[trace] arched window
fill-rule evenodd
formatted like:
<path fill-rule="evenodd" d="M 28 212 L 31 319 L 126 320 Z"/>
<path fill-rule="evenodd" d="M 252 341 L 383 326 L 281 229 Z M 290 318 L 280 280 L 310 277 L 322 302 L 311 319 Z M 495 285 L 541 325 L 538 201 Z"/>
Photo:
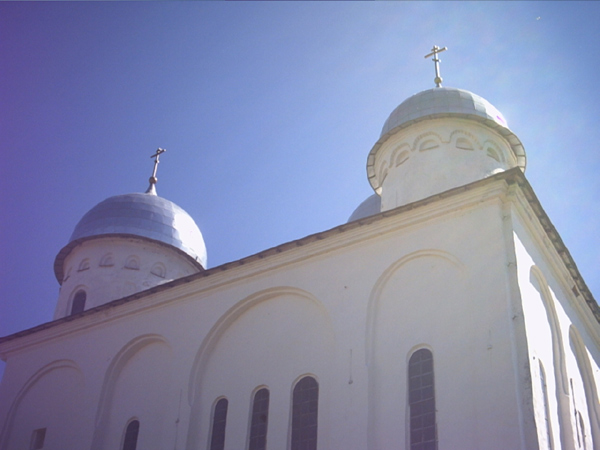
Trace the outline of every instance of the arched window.
<path fill-rule="evenodd" d="M 210 450 L 224 450 L 225 438 L 226 423 L 228 404 L 228 400 L 222 397 L 215 405 L 213 415 L 213 419 L 210 446 Z"/>
<path fill-rule="evenodd" d="M 38 450 L 43 448 L 45 439 L 46 432 L 46 428 L 40 428 L 42 429 L 38 429 L 34 430 L 31 437 L 30 450 Z"/>
<path fill-rule="evenodd" d="M 590 426 L 590 430 L 593 448 L 597 448 L 600 438 L 600 415 L 597 389 L 592 369 L 586 348 L 577 329 L 572 324 L 569 331 L 571 348 L 574 354 L 581 377 L 583 385 Z M 581 419 L 581 426 L 583 430 L 583 419 Z"/>
<path fill-rule="evenodd" d="M 71 315 L 79 313 L 83 311 L 84 311 L 85 307 L 86 299 L 87 296 L 85 291 L 83 290 L 79 290 L 75 295 L 72 302 L 71 311 Z"/>
<path fill-rule="evenodd" d="M 409 377 L 408 385 L 409 389 L 410 427 L 410 450 L 437 450 L 437 434 L 436 430 L 434 381 L 433 360 L 432 353 L 427 349 L 421 349 L 414 352 L 409 361 L 408 373 Z"/>
<path fill-rule="evenodd" d="M 293 392 L 292 413 L 292 421 L 291 450 L 317 450 L 318 404 L 318 383 L 313 377 L 307 376 L 299 381 L 294 388 Z"/>
<path fill-rule="evenodd" d="M 251 419 L 249 443 L 248 450 L 266 450 L 266 443 L 268 423 L 269 401 L 270 394 L 268 389 L 264 388 L 258 390 L 254 396 Z"/>
<path fill-rule="evenodd" d="M 136 450 L 140 424 L 138 420 L 133 420 L 127 426 L 123 442 L 122 450 Z"/>

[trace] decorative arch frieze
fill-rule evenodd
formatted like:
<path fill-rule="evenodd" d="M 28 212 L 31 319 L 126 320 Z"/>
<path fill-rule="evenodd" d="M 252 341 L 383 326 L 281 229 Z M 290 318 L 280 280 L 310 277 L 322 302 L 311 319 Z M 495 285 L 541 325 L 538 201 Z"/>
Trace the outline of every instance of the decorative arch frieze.
<path fill-rule="evenodd" d="M 380 185 L 383 184 L 384 181 L 388 174 L 389 163 L 387 160 L 383 160 L 379 166 L 379 170 L 377 172 Z"/>
<path fill-rule="evenodd" d="M 127 269 L 132 270 L 139 270 L 140 268 L 140 260 L 139 256 L 135 255 L 130 255 L 127 259 L 125 265 L 123 266 Z"/>
<path fill-rule="evenodd" d="M 481 150 L 483 147 L 481 143 L 477 137 L 473 134 L 467 131 L 460 129 L 456 129 L 450 133 L 449 142 L 454 143 L 455 147 L 460 149 L 467 150 Z"/>
<path fill-rule="evenodd" d="M 459 137 L 456 141 L 456 145 L 455 145 L 457 149 L 472 151 L 476 150 L 475 149 L 472 143 L 469 139 L 463 137 Z"/>
<path fill-rule="evenodd" d="M 99 265 L 101 267 L 110 267 L 114 266 L 114 261 L 113 254 L 111 253 L 106 253 L 101 259 Z"/>
<path fill-rule="evenodd" d="M 70 278 L 72 270 L 73 269 L 72 266 L 69 266 L 65 273 L 64 277 L 61 284 L 65 282 L 69 278 Z"/>
<path fill-rule="evenodd" d="M 91 269 L 90 268 L 90 262 L 89 258 L 84 258 L 80 263 L 78 267 L 78 272 L 80 272 Z"/>
<path fill-rule="evenodd" d="M 160 278 L 165 278 L 166 276 L 166 267 L 163 263 L 159 262 L 156 262 L 152 267 L 150 273 Z"/>
<path fill-rule="evenodd" d="M 503 151 L 499 145 L 494 141 L 489 139 L 483 142 L 483 146 L 486 152 L 487 156 L 494 159 L 499 162 L 503 163 L 507 162 Z"/>
<path fill-rule="evenodd" d="M 501 154 L 500 154 L 492 147 L 490 146 L 486 148 L 486 152 L 487 156 L 497 161 L 498 162 L 502 162 L 501 159 Z"/>
<path fill-rule="evenodd" d="M 421 134 L 414 139 L 412 146 L 412 151 L 422 151 L 431 150 L 439 147 L 443 142 L 443 138 L 436 132 L 432 131 L 428 131 Z"/>
<path fill-rule="evenodd" d="M 398 154 L 395 158 L 394 161 L 394 165 L 397 167 L 403 164 L 409 159 L 410 155 L 410 151 L 408 150 L 404 150 Z"/>
<path fill-rule="evenodd" d="M 394 167 L 398 167 L 400 165 L 404 163 L 409 159 L 410 155 L 411 149 L 408 143 L 403 143 L 396 147 L 392 152 L 390 160 L 390 165 Z"/>

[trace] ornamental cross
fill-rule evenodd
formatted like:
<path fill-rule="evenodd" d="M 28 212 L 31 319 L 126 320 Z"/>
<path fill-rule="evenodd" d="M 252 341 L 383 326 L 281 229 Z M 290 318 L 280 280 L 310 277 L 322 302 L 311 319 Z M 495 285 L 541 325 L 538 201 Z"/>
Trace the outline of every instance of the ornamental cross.
<path fill-rule="evenodd" d="M 441 87 L 441 84 L 443 80 L 440 75 L 439 70 L 439 64 L 440 60 L 437 57 L 438 53 L 440 53 L 448 49 L 447 48 L 447 47 L 440 48 L 436 45 L 434 45 L 431 52 L 425 56 L 425 58 L 429 58 L 429 57 L 433 56 L 433 60 L 435 67 L 435 76 L 436 74 L 434 81 L 436 83 L 436 87 Z"/>
<path fill-rule="evenodd" d="M 158 148 L 155 153 L 150 157 L 155 159 L 154 160 L 154 164 L 152 176 L 148 179 L 150 184 L 146 192 L 147 193 L 155 194 L 156 196 L 156 192 L 155 185 L 158 181 L 156 176 L 157 172 L 157 168 L 159 163 L 159 155 L 167 151 L 165 150 L 167 149 Z"/>

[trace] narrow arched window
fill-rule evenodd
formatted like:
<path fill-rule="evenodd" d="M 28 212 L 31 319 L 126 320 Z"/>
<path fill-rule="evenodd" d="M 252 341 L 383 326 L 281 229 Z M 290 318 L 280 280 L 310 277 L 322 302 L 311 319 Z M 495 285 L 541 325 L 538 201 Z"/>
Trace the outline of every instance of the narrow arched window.
<path fill-rule="evenodd" d="M 30 446 L 30 450 L 36 450 L 43 449 L 45 438 L 46 432 L 46 428 L 41 428 L 33 431 L 31 438 Z"/>
<path fill-rule="evenodd" d="M 87 296 L 85 291 L 81 290 L 79 290 L 75 295 L 72 302 L 71 313 L 71 315 L 79 313 L 83 311 L 84 311 L 85 307 L 86 299 Z"/>
<path fill-rule="evenodd" d="M 318 382 L 312 377 L 306 376 L 297 383 L 293 390 L 292 417 L 291 450 L 317 450 L 318 405 Z"/>
<path fill-rule="evenodd" d="M 215 405 L 213 413 L 213 419 L 210 444 L 210 450 L 224 450 L 225 438 L 226 423 L 228 404 L 228 400 L 222 397 Z"/>
<path fill-rule="evenodd" d="M 138 420 L 132 420 L 128 425 L 126 429 L 124 438 L 123 443 L 122 450 L 136 450 L 139 431 L 140 424 Z"/>
<path fill-rule="evenodd" d="M 268 425 L 269 401 L 270 394 L 268 389 L 262 388 L 255 393 L 253 403 L 250 430 L 249 444 L 248 449 L 251 450 L 265 450 L 266 448 L 267 431 Z"/>
<path fill-rule="evenodd" d="M 583 342 L 579 333 L 572 324 L 569 331 L 570 339 L 570 344 L 576 360 L 582 380 L 589 420 L 591 443 L 593 448 L 597 448 L 600 441 L 600 405 L 598 401 L 598 395 L 595 381 L 587 350 Z"/>
<path fill-rule="evenodd" d="M 408 370 L 409 380 L 408 384 L 409 390 L 410 428 L 410 450 L 437 450 L 436 414 L 435 402 L 433 360 L 432 353 L 427 349 L 419 349 L 410 357 Z"/>
<path fill-rule="evenodd" d="M 540 359 L 539 361 L 540 383 L 542 392 L 543 408 L 544 409 L 545 431 L 547 442 L 547 446 L 548 450 L 552 450 L 553 446 L 553 442 L 552 435 L 550 419 L 550 411 L 548 397 L 548 392 L 547 387 L 545 369 Z"/>

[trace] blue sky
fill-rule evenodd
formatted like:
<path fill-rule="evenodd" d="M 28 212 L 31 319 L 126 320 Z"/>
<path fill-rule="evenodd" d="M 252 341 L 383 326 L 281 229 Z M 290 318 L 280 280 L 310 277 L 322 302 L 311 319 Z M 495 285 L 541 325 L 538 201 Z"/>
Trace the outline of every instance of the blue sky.
<path fill-rule="evenodd" d="M 182 206 L 197 220 L 207 244 L 209 268 L 344 223 L 357 205 L 372 192 L 366 177 L 366 158 L 390 112 L 409 95 L 433 87 L 433 63 L 423 58 L 434 44 L 450 48 L 440 56 L 444 85 L 466 89 L 481 95 L 502 111 L 513 131 L 520 137 L 529 158 L 526 175 L 573 256 L 592 293 L 600 296 L 600 200 L 600 160 L 598 27 L 600 4 L 596 2 L 292 2 L 280 3 L 204 2 L 0 3 L 0 298 L 0 335 L 10 334 L 51 320 L 59 288 L 53 273 L 53 258 L 67 242 L 76 223 L 88 209 L 109 196 L 145 190 L 152 167 L 150 156 L 158 147 L 166 148 L 159 170 L 158 194 Z"/>

